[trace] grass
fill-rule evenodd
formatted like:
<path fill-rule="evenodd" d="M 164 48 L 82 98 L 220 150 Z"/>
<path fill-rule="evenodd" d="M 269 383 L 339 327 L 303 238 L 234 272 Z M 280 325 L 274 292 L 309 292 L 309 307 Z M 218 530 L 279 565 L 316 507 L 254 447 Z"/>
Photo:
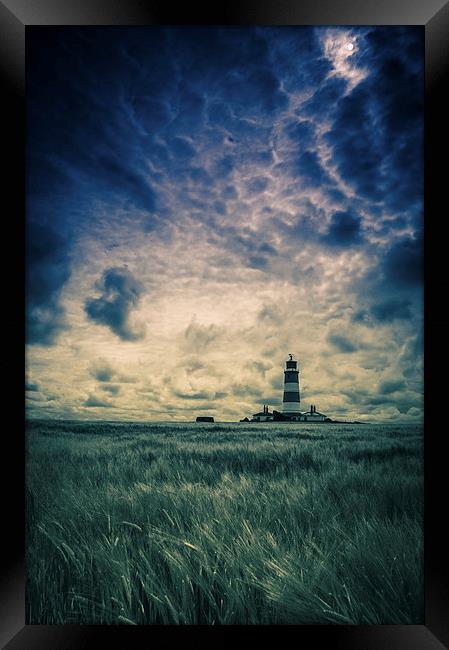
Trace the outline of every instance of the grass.
<path fill-rule="evenodd" d="M 422 487 L 422 429 L 415 425 L 324 425 L 320 424 L 244 425 L 201 425 L 29 422 L 27 434 L 27 565 L 26 615 L 28 624 L 414 624 L 423 623 Z"/>

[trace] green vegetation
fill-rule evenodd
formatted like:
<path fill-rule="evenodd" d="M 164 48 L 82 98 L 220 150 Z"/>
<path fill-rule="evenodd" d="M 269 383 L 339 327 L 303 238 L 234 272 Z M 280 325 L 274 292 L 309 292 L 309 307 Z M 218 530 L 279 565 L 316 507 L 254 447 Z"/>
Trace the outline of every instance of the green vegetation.
<path fill-rule="evenodd" d="M 423 623 L 422 518 L 422 429 L 414 425 L 271 424 L 265 425 L 148 424 L 28 422 L 27 439 L 27 624 L 89 623 L 94 624 L 416 624 Z"/>

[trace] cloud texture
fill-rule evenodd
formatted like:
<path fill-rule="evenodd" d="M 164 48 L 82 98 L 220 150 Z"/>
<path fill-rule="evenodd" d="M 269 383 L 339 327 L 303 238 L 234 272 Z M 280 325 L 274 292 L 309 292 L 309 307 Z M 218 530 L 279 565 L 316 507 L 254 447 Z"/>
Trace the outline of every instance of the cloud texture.
<path fill-rule="evenodd" d="M 30 389 L 30 414 L 52 417 L 90 417 L 191 420 L 195 409 L 208 411 L 222 419 L 235 419 L 257 411 L 264 401 L 280 407 L 283 362 L 290 351 L 301 361 L 304 400 L 333 415 L 382 420 L 420 417 L 422 402 L 423 28 L 415 27 L 152 27 L 32 29 L 27 40 L 28 58 L 27 223 L 27 359 L 29 382 L 54 399 L 46 403 Z M 70 385 L 65 369 L 71 367 Z"/>

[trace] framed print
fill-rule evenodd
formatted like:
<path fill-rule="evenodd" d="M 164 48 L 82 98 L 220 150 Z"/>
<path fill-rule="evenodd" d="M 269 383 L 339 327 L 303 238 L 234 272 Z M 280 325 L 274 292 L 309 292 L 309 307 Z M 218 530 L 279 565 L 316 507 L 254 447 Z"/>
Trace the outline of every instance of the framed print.
<path fill-rule="evenodd" d="M 296 635 L 299 641 L 349 648 L 447 648 L 447 536 L 441 524 L 443 484 L 444 375 L 446 273 L 443 252 L 447 231 L 440 194 L 444 169 L 437 161 L 445 141 L 448 6 L 392 3 L 386 8 L 330 3 L 323 5 L 226 4 L 216 12 L 170 14 L 153 3 L 80 3 L 75 9 L 61 2 L 15 3 L 2 2 L 2 73 L 5 84 L 10 213 L 6 241 L 15 241 L 24 273 L 8 302 L 8 408 L 13 428 L 4 436 L 8 462 L 18 464 L 8 481 L 5 521 L 11 522 L 2 585 L 5 606 L 2 640 L 6 648 L 97 647 L 99 643 L 223 645 L 234 638 L 246 643 Z M 25 366 L 13 353 L 25 344 Z"/>

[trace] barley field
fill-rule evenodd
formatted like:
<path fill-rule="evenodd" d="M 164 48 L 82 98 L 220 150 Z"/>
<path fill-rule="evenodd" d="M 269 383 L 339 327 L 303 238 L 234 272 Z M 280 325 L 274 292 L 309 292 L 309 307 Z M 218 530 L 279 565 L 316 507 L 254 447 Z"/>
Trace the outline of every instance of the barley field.
<path fill-rule="evenodd" d="M 26 498 L 27 560 L 26 619 L 27 624 L 344 624 L 423 624 L 422 508 L 423 504 L 422 431 L 419 425 L 321 424 L 168 424 L 28 421 L 26 439 Z"/>

